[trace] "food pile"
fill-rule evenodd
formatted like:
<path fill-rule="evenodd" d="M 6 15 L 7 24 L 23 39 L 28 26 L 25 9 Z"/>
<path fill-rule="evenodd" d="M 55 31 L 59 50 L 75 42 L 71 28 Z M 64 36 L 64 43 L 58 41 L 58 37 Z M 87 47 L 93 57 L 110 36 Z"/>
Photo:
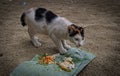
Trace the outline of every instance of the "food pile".
<path fill-rule="evenodd" d="M 58 63 L 58 64 L 61 68 L 62 69 L 69 72 L 72 71 L 73 68 L 74 70 L 75 66 L 74 62 L 73 62 L 71 57 L 67 57 L 69 58 L 65 58 L 64 62 Z"/>
<path fill-rule="evenodd" d="M 75 66 L 74 62 L 73 62 L 71 57 L 65 57 L 63 60 L 63 61 L 56 62 L 55 60 L 56 56 L 54 55 L 49 56 L 51 55 L 43 55 L 45 56 L 41 56 L 38 61 L 39 64 L 55 64 L 59 65 L 61 69 L 68 72 L 73 71 L 71 70 L 75 68 Z"/>

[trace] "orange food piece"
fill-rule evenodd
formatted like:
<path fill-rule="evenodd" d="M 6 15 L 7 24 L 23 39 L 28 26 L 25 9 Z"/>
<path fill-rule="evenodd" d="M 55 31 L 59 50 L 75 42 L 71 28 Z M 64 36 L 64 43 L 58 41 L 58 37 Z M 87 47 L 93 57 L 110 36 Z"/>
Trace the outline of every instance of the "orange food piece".
<path fill-rule="evenodd" d="M 50 64 L 54 63 L 54 57 L 52 56 L 46 56 L 42 58 L 43 62 L 43 63 Z"/>

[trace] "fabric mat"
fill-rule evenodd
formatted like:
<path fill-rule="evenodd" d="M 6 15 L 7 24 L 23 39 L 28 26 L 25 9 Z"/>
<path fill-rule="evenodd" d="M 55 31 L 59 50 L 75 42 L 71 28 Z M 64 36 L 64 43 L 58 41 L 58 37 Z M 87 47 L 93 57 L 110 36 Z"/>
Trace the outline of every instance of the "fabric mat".
<path fill-rule="evenodd" d="M 12 73 L 11 72 L 10 76 L 75 76 L 91 61 L 95 58 L 95 55 L 86 51 L 74 48 L 71 48 L 66 54 L 62 55 L 58 55 L 55 59 L 56 63 L 58 61 L 64 61 L 62 60 L 66 57 L 72 57 L 73 59 L 74 64 L 75 62 L 75 68 L 70 72 L 69 72 L 62 70 L 61 69 L 57 64 L 50 64 L 48 65 L 38 64 L 39 56 L 41 55 L 35 55 L 31 61 L 26 61 L 22 63 L 14 69 Z"/>

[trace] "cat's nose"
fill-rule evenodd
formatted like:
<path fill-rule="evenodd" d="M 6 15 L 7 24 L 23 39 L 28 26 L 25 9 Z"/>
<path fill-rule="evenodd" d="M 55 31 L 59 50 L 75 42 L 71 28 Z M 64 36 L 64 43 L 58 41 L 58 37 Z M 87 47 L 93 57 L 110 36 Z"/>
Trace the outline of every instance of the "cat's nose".
<path fill-rule="evenodd" d="M 82 46 L 80 45 L 82 44 L 78 44 L 78 47 Z"/>

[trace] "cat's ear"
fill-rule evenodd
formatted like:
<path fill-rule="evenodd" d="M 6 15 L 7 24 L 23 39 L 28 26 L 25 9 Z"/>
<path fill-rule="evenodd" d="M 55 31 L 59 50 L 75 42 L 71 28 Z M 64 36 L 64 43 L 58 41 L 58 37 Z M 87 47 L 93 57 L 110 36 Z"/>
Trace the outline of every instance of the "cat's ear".
<path fill-rule="evenodd" d="M 68 33 L 70 37 L 72 37 L 79 33 L 79 30 L 75 28 L 76 27 L 71 25 L 69 26 L 68 27 Z"/>
<path fill-rule="evenodd" d="M 81 27 L 85 29 L 89 27 L 91 25 L 83 24 L 78 24 L 80 28 Z"/>

